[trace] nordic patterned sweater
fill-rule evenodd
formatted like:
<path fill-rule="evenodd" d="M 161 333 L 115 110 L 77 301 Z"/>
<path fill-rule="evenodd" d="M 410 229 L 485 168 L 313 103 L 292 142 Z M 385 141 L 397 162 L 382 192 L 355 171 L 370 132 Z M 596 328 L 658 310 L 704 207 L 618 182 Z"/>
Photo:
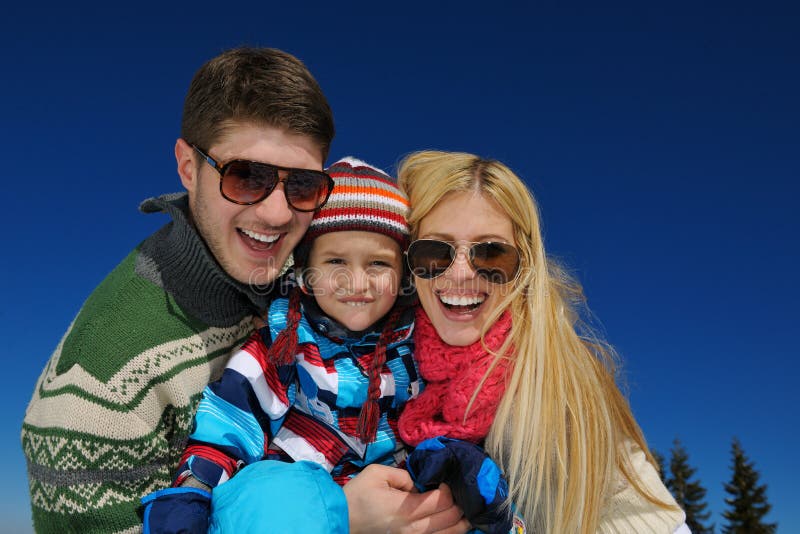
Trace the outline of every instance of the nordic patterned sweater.
<path fill-rule="evenodd" d="M 185 193 L 148 199 L 139 207 L 145 213 L 166 211 L 173 220 L 143 242 L 115 268 L 87 299 L 49 360 L 37 383 L 22 426 L 22 445 L 27 461 L 33 521 L 36 532 L 140 532 L 141 522 L 137 514 L 140 496 L 169 485 L 190 429 L 192 418 L 204 386 L 219 377 L 231 353 L 240 347 L 253 330 L 251 314 L 268 306 L 271 288 L 248 288 L 232 280 L 218 265 L 188 219 L 188 201 Z"/>
<path fill-rule="evenodd" d="M 357 437 L 356 427 L 361 408 L 367 398 L 369 385 L 367 375 L 382 328 L 382 323 L 363 333 L 350 332 L 324 315 L 311 298 L 304 299 L 303 314 L 297 329 L 299 346 L 293 362 L 279 367 L 267 357 L 268 345 L 287 325 L 288 299 L 273 300 L 268 313 L 268 327 L 253 333 L 244 345 L 230 359 L 221 378 L 207 387 L 199 404 L 188 446 L 183 456 L 174 485 L 179 486 L 190 476 L 212 488 L 224 482 L 240 468 L 265 458 L 288 461 L 305 460 L 318 463 L 342 485 L 369 464 L 375 463 L 396 466 L 405 459 L 405 447 L 396 435 L 399 411 L 422 390 L 422 382 L 413 355 L 413 327 L 414 311 L 411 307 L 403 314 L 386 347 L 386 360 L 380 374 L 379 420 L 375 440 L 367 445 Z"/>

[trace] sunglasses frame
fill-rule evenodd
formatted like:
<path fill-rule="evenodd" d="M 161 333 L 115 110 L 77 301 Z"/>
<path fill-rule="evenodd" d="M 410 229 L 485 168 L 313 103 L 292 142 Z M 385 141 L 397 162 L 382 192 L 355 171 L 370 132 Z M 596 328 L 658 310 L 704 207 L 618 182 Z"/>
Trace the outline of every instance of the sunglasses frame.
<path fill-rule="evenodd" d="M 407 265 L 413 275 L 428 280 L 432 280 L 444 275 L 452 267 L 458 256 L 459 251 L 461 247 L 455 244 L 468 245 L 468 253 L 465 255 L 470 267 L 477 275 L 491 283 L 499 285 L 504 285 L 509 283 L 516 279 L 519 273 L 521 266 L 521 255 L 518 248 L 512 244 L 501 241 L 481 241 L 477 242 L 463 241 L 448 241 L 437 239 L 416 239 L 410 243 L 408 248 L 404 253 Z M 509 275 L 505 281 L 501 282 L 494 281 L 488 276 L 484 269 L 478 268 L 474 263 L 474 247 L 478 245 L 491 245 L 494 244 L 500 244 L 513 250 L 517 257 L 516 267 L 513 273 Z M 441 243 L 450 246 L 452 253 L 450 262 L 446 268 L 439 274 L 434 276 L 423 276 L 415 272 L 411 262 L 411 258 L 409 254 L 413 245 L 418 242 L 428 242 Z"/>
<path fill-rule="evenodd" d="M 226 200 L 239 205 L 254 205 L 266 199 L 269 195 L 273 193 L 278 184 L 284 183 L 283 193 L 287 203 L 293 210 L 300 212 L 313 212 L 325 205 L 334 187 L 334 181 L 327 172 L 310 169 L 284 167 L 268 163 L 241 159 L 235 159 L 222 164 L 209 155 L 204 151 L 194 144 L 189 145 L 202 156 L 208 164 L 214 168 L 218 173 L 220 177 L 220 193 Z M 231 165 L 238 162 L 250 165 L 254 164 L 273 169 L 276 171 L 277 179 L 271 188 L 264 188 L 264 194 L 256 200 L 248 202 L 233 199 L 226 195 L 223 189 L 223 184 L 226 172 Z M 327 192 L 322 202 L 316 207 L 309 209 L 302 209 L 295 206 L 290 199 L 287 190 L 287 185 L 289 180 L 293 175 L 293 171 L 301 171 L 323 176 L 327 179 Z M 281 178 L 279 171 L 287 171 L 286 178 Z"/>

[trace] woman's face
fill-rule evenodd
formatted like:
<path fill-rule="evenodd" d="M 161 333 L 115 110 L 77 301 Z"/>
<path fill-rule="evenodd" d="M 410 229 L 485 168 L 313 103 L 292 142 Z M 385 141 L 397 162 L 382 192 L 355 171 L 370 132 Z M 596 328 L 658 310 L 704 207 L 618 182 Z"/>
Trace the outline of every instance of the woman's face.
<path fill-rule="evenodd" d="M 505 291 L 511 291 L 514 282 L 504 285 L 494 284 L 477 275 L 469 262 L 469 242 L 501 241 L 515 246 L 512 221 L 495 201 L 480 192 L 456 192 L 446 195 L 419 223 L 418 238 L 454 242 L 458 250 L 457 256 L 448 270 L 439 277 L 431 279 L 414 278 L 421 304 L 440 337 L 445 343 L 455 346 L 465 346 L 476 342 L 488 317 L 497 307 Z"/>

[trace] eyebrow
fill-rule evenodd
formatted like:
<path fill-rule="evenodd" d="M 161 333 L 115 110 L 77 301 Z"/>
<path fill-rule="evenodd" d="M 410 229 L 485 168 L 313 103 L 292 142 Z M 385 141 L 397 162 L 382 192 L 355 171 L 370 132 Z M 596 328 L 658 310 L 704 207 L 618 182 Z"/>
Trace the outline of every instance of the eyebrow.
<path fill-rule="evenodd" d="M 476 242 L 499 241 L 506 243 L 513 242 L 513 238 L 511 239 L 495 234 L 481 234 L 464 241 Z M 452 241 L 450 242 L 460 241 L 450 234 L 436 233 L 427 233 L 418 237 L 421 239 L 438 239 L 444 241 Z"/>
<path fill-rule="evenodd" d="M 369 251 L 368 256 L 369 257 L 384 259 L 393 259 L 402 255 L 402 250 L 399 255 L 393 248 L 380 246 Z M 343 251 L 339 248 L 332 247 L 328 248 L 322 248 L 316 254 L 321 257 L 343 257 L 348 253 Z"/>

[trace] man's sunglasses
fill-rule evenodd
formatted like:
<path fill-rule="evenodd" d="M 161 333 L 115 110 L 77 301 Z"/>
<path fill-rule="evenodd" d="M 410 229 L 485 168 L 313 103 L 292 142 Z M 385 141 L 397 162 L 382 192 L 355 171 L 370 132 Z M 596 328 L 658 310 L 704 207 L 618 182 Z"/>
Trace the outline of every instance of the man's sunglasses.
<path fill-rule="evenodd" d="M 504 284 L 513 280 L 519 271 L 520 263 L 520 255 L 518 249 L 512 245 L 501 242 L 467 242 L 468 248 L 467 258 L 470 264 L 477 274 L 490 282 L 497 284 Z M 426 279 L 431 279 L 441 276 L 451 267 L 457 256 L 459 248 L 452 242 L 430 239 L 420 239 L 411 243 L 406 253 L 408 265 L 414 275 Z"/>
<path fill-rule="evenodd" d="M 283 167 L 265 163 L 246 160 L 233 160 L 222 165 L 193 143 L 192 147 L 220 174 L 220 192 L 225 199 L 240 205 L 253 205 L 268 197 L 279 183 L 284 182 L 284 195 L 289 206 L 298 212 L 309 212 L 314 211 L 326 203 L 334 185 L 332 178 L 324 171 Z"/>

